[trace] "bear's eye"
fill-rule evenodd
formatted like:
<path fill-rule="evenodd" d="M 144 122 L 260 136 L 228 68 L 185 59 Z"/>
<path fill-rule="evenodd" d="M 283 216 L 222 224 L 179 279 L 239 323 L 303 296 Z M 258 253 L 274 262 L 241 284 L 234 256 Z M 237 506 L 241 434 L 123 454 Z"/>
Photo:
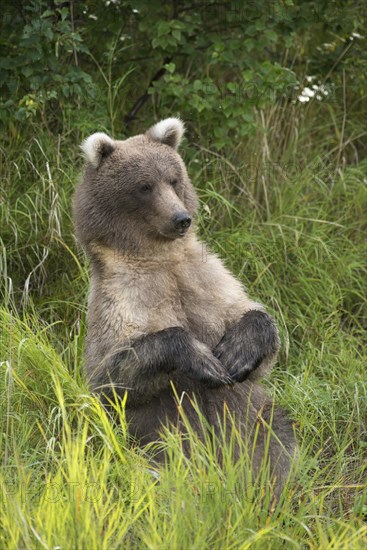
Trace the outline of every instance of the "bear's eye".
<path fill-rule="evenodd" d="M 152 187 L 150 185 L 146 184 L 145 184 L 140 187 L 139 191 L 144 194 L 150 193 L 152 191 Z"/>
<path fill-rule="evenodd" d="M 171 183 L 171 186 L 175 187 L 177 185 L 178 181 L 177 177 L 176 179 L 175 177 L 172 181 L 171 179 L 170 185 Z"/>

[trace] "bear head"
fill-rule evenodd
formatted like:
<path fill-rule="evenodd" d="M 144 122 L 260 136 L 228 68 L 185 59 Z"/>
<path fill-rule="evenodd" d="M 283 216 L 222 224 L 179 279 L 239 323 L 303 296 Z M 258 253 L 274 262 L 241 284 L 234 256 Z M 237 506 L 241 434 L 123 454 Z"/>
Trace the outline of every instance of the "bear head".
<path fill-rule="evenodd" d="M 177 151 L 184 132 L 184 124 L 178 118 L 168 118 L 154 125 L 144 134 L 138 135 L 123 141 L 115 140 L 103 133 L 95 133 L 86 139 L 81 145 L 86 161 L 84 173 L 75 193 L 73 211 L 76 232 L 79 242 L 87 248 L 94 243 L 122 250 L 141 247 L 155 241 L 170 243 L 183 238 L 192 230 L 192 222 L 198 207 L 197 196 L 188 176 L 183 160 Z"/>

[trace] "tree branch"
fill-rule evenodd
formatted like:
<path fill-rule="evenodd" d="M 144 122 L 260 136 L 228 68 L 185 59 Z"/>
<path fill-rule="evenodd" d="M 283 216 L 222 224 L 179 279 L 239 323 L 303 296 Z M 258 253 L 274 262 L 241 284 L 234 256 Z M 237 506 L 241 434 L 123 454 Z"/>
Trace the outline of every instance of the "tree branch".
<path fill-rule="evenodd" d="M 138 112 L 143 106 L 149 98 L 149 93 L 148 91 L 151 86 L 164 75 L 166 71 L 165 67 L 162 66 L 154 75 L 151 79 L 147 88 L 143 95 L 140 96 L 124 119 L 125 124 L 128 125 L 135 119 Z M 164 65 L 170 62 L 172 58 L 165 58 L 162 65 Z"/>

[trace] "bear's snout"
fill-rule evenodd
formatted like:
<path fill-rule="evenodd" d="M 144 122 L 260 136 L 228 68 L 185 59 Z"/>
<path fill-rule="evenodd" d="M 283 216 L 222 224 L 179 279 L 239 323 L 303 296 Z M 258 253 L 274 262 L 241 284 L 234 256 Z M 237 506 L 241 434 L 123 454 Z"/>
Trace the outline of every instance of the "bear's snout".
<path fill-rule="evenodd" d="M 175 214 L 172 219 L 173 224 L 176 230 L 182 235 L 185 233 L 191 224 L 191 217 L 185 212 L 180 212 L 176 214 Z"/>

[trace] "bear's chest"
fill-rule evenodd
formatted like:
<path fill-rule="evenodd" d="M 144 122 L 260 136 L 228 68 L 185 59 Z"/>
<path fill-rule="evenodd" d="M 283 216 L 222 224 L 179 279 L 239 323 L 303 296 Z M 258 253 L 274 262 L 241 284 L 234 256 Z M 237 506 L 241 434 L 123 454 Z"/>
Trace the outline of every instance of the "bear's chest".
<path fill-rule="evenodd" d="M 203 272 L 196 270 L 192 270 L 188 272 L 183 272 L 176 274 L 176 280 L 177 290 L 182 310 L 186 318 L 188 327 L 197 339 L 206 344 L 213 349 L 222 337 L 225 331 L 225 324 L 223 319 L 220 315 L 221 305 L 218 301 L 216 290 L 212 282 L 207 278 Z"/>

